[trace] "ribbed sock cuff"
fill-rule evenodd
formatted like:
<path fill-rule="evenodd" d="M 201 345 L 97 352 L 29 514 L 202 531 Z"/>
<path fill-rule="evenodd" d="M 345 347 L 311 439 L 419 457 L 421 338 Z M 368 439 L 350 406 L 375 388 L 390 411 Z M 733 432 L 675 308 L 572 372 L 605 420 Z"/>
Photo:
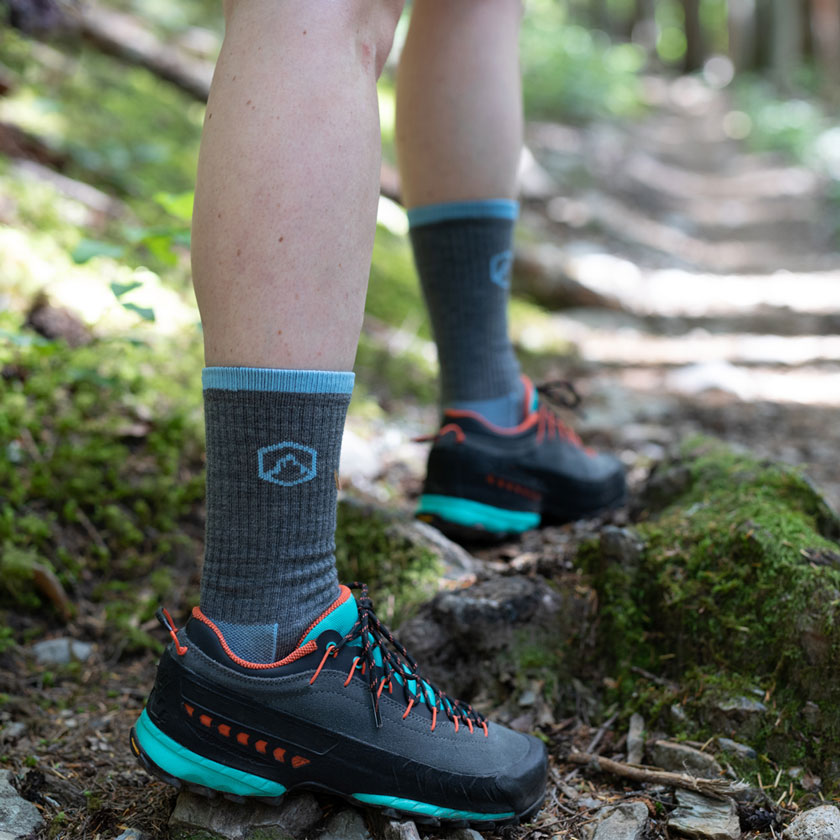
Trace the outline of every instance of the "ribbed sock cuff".
<path fill-rule="evenodd" d="M 355 374 L 351 372 L 344 372 L 258 368 L 246 367 L 219 367 L 206 367 L 202 372 L 202 383 L 204 390 L 213 389 L 233 391 L 255 391 L 309 394 L 351 394 L 353 389 Z"/>
<path fill-rule="evenodd" d="M 483 200 L 451 202 L 428 205 L 413 208 L 407 212 L 408 221 L 411 228 L 415 228 L 450 221 L 465 219 L 500 219 L 514 221 L 518 218 L 519 210 L 519 205 L 517 201 L 509 199 L 486 199 Z"/>

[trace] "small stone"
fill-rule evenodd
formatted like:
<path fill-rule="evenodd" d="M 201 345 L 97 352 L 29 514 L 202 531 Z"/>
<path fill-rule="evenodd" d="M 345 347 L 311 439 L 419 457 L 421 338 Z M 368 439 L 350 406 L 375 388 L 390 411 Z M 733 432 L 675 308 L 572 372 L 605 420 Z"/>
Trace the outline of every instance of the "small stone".
<path fill-rule="evenodd" d="M 795 818 L 783 833 L 784 840 L 838 840 L 840 836 L 840 809 L 831 805 L 823 805 L 801 813 Z"/>
<path fill-rule="evenodd" d="M 683 723 L 687 721 L 688 717 L 683 707 L 677 704 L 670 705 L 670 715 L 674 723 Z"/>
<path fill-rule="evenodd" d="M 12 742 L 16 741 L 26 733 L 26 726 L 23 722 L 17 721 L 12 721 L 5 725 L 0 731 L 0 741 L 5 742 Z"/>
<path fill-rule="evenodd" d="M 11 771 L 0 770 L 0 840 L 16 840 L 30 835 L 43 825 L 43 820 L 35 805 L 21 797 L 10 781 L 12 775 Z"/>
<path fill-rule="evenodd" d="M 806 771 L 801 779 L 800 784 L 803 789 L 808 792 L 814 792 L 819 790 L 822 785 L 822 779 L 808 771 Z"/>
<path fill-rule="evenodd" d="M 756 713 L 764 713 L 768 710 L 765 704 L 758 700 L 744 696 L 740 696 L 727 699 L 718 703 L 717 707 L 720 711 L 727 712 L 733 712 L 748 715 Z"/>
<path fill-rule="evenodd" d="M 685 773 L 702 778 L 716 778 L 722 774 L 722 769 L 713 756 L 688 746 L 661 740 L 655 742 L 651 750 L 651 757 L 654 764 L 668 771 Z"/>
<path fill-rule="evenodd" d="M 750 739 L 756 737 L 760 731 L 767 711 L 766 705 L 757 699 L 746 696 L 734 696 L 715 703 L 708 714 L 708 723 L 715 729 L 728 735 L 734 735 L 746 739 Z"/>
<path fill-rule="evenodd" d="M 73 660 L 82 662 L 87 661 L 93 650 L 93 644 L 67 638 L 58 638 L 41 641 L 32 646 L 32 651 L 38 664 L 48 666 L 62 666 L 70 664 Z"/>
<path fill-rule="evenodd" d="M 537 697 L 536 692 L 531 689 L 527 689 L 521 695 L 518 702 L 520 707 L 526 708 L 532 706 L 536 703 Z"/>
<path fill-rule="evenodd" d="M 319 836 L 319 840 L 371 840 L 364 820 L 357 810 L 345 809 L 334 814 L 329 820 L 324 830 Z"/>
<path fill-rule="evenodd" d="M 677 790 L 675 794 L 678 806 L 668 819 L 668 828 L 676 832 L 697 840 L 738 840 L 741 836 L 740 822 L 735 804 L 729 797 L 722 800 L 712 799 L 690 791 Z"/>
<path fill-rule="evenodd" d="M 649 815 L 649 810 L 645 804 L 637 801 L 604 808 L 598 813 L 597 822 L 593 836 L 593 840 L 640 840 L 644 835 Z"/>
<path fill-rule="evenodd" d="M 417 828 L 414 822 L 410 821 L 401 822 L 394 820 L 389 820 L 384 825 L 382 829 L 383 840 L 420 840 L 420 836 Z"/>
<path fill-rule="evenodd" d="M 803 715 L 807 723 L 811 726 L 815 728 L 820 725 L 821 717 L 821 711 L 819 706 L 812 701 L 807 701 L 803 708 Z"/>
<path fill-rule="evenodd" d="M 627 762 L 630 764 L 641 764 L 643 759 L 644 749 L 644 719 L 639 713 L 634 713 L 631 717 L 628 734 L 627 743 Z"/>
<path fill-rule="evenodd" d="M 729 753 L 742 760 L 753 760 L 757 758 L 757 752 L 751 747 L 728 738 L 718 737 L 717 744 L 722 751 Z"/>
<path fill-rule="evenodd" d="M 320 819 L 323 814 L 313 795 L 306 793 L 288 796 L 280 808 L 261 803 L 249 803 L 247 807 L 222 799 L 212 800 L 187 792 L 181 792 L 169 821 L 170 835 L 174 840 L 187 840 L 202 831 L 215 838 L 222 840 L 247 840 L 256 835 L 262 840 L 301 840 Z"/>
<path fill-rule="evenodd" d="M 482 834 L 472 829 L 459 829 L 447 835 L 447 840 L 483 840 Z"/>
<path fill-rule="evenodd" d="M 592 810 L 599 810 L 603 804 L 602 800 L 591 797 L 578 797 L 576 803 L 579 809 Z"/>
<path fill-rule="evenodd" d="M 645 545 L 643 540 L 632 530 L 611 525 L 607 525 L 602 530 L 600 536 L 600 551 L 603 559 L 620 565 L 625 568 L 632 568 L 637 565 Z"/>
<path fill-rule="evenodd" d="M 137 829 L 129 828 L 122 832 L 115 840 L 147 840 L 147 835 L 145 835 Z"/>

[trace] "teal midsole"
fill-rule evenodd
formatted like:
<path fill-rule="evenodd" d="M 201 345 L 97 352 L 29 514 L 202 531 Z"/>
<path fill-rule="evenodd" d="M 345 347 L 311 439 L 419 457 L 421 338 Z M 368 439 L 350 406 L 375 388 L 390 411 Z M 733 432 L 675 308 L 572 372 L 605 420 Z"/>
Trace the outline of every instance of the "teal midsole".
<path fill-rule="evenodd" d="M 515 816 L 514 812 L 493 813 L 489 814 L 485 813 L 466 811 L 437 806 L 408 799 L 386 795 L 364 794 L 354 794 L 353 798 L 362 803 L 384 807 L 390 807 L 405 812 L 430 816 L 438 818 L 480 821 L 485 821 L 489 822 L 509 819 Z"/>
<path fill-rule="evenodd" d="M 135 735 L 140 746 L 149 759 L 163 771 L 182 780 L 225 792 L 246 796 L 276 797 L 285 793 L 286 789 L 282 784 L 229 767 L 202 756 L 182 746 L 165 734 L 153 723 L 144 708 L 135 726 Z"/>
<path fill-rule="evenodd" d="M 420 498 L 417 515 L 431 514 L 451 523 L 467 527 L 480 528 L 493 533 L 519 533 L 538 527 L 542 516 L 537 512 L 517 511 L 500 508 L 463 498 L 432 494 L 423 494 Z"/>

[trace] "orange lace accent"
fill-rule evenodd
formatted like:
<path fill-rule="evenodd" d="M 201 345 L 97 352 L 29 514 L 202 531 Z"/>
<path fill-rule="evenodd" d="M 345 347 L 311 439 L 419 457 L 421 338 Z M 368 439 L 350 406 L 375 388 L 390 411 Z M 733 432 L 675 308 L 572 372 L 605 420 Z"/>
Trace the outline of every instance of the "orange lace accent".
<path fill-rule="evenodd" d="M 436 730 L 439 712 L 443 712 L 452 722 L 457 734 L 461 723 L 466 723 L 470 732 L 474 732 L 474 724 L 479 724 L 487 738 L 488 732 L 484 718 L 469 705 L 449 700 L 444 693 L 423 679 L 418 673 L 416 663 L 388 629 L 375 615 L 366 585 L 353 582 L 349 587 L 360 589 L 358 620 L 339 643 L 329 645 L 310 681 L 312 685 L 320 675 L 329 655 L 336 657 L 344 646 L 357 639 L 361 642 L 361 655 L 353 657 L 351 668 L 343 685 L 347 687 L 358 669 L 361 676 L 367 676 L 375 719 L 378 727 L 382 725 L 379 705 L 382 693 L 385 688 L 393 695 L 394 685 L 402 688 L 407 707 L 401 719 L 406 719 L 415 704 L 426 702 L 430 709 L 432 717 L 431 732 Z M 410 690 L 410 683 L 418 690 Z"/>

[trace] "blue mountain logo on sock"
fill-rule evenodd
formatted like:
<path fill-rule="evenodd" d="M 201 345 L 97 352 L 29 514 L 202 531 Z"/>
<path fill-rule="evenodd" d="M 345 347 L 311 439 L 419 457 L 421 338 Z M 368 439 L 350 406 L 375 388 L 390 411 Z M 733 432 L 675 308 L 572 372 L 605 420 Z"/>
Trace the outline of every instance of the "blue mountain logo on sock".
<path fill-rule="evenodd" d="M 317 451 L 313 448 L 297 443 L 288 441 L 264 447 L 258 450 L 258 474 L 260 479 L 282 486 L 288 487 L 298 485 L 309 481 L 315 478 L 317 474 Z"/>
<path fill-rule="evenodd" d="M 512 250 L 507 250 L 494 255 L 490 260 L 490 280 L 495 284 L 505 289 L 509 289 L 509 279 L 514 257 Z"/>

